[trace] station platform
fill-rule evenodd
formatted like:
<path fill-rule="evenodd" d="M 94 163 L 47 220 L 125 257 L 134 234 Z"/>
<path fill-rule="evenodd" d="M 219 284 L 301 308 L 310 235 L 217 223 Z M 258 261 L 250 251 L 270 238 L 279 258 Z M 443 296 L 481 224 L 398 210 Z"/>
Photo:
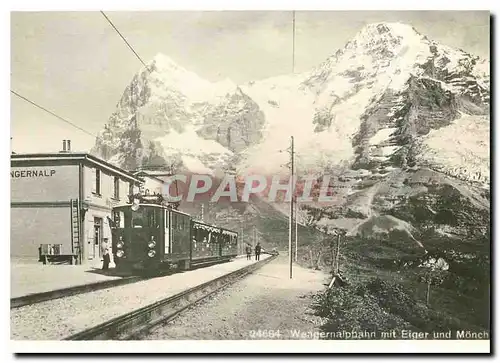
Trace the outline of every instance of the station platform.
<path fill-rule="evenodd" d="M 102 270 L 94 264 L 78 265 L 49 265 L 14 262 L 11 261 L 11 298 L 21 297 L 31 294 L 45 292 L 104 281 L 123 278 L 123 276 L 117 276 L 111 268 L 106 272 Z"/>
<path fill-rule="evenodd" d="M 11 340 L 60 340 L 84 330 L 131 312 L 187 290 L 257 262 L 254 258 L 250 261 L 245 258 L 236 258 L 232 261 L 166 276 L 158 277 L 116 287 L 111 290 L 107 289 L 94 291 L 45 302 L 36 305 L 36 310 L 29 306 L 24 306 L 11 311 Z M 266 260 L 273 256 L 261 255 L 261 261 Z"/>
<path fill-rule="evenodd" d="M 106 271 L 102 270 L 102 261 L 98 260 L 81 265 L 46 265 L 20 260 L 11 260 L 11 298 L 15 298 L 37 293 L 45 292 L 90 284 L 104 281 L 120 279 L 129 275 L 120 274 L 115 270 L 113 265 L 110 265 L 110 269 Z M 236 256 L 237 259 L 244 256 Z"/>

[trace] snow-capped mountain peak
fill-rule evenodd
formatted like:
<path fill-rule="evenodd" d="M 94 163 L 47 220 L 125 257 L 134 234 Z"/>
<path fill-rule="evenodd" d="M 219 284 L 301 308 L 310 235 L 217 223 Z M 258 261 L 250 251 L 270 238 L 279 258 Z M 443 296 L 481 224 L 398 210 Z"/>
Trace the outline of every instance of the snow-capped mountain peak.
<path fill-rule="evenodd" d="M 374 23 L 366 25 L 363 29 L 358 32 L 352 40 L 348 42 L 346 48 L 351 48 L 355 47 L 360 48 L 371 48 L 381 46 L 392 48 L 399 46 L 410 45 L 414 44 L 426 38 L 415 30 L 416 29 L 409 25 L 400 23 Z"/>
<path fill-rule="evenodd" d="M 185 73 L 189 72 L 187 70 L 177 64 L 174 60 L 162 53 L 158 53 L 149 63 L 151 65 L 155 67 L 159 71 L 180 71 Z"/>
<path fill-rule="evenodd" d="M 206 100 L 204 96 L 210 97 L 210 95 L 217 97 L 222 97 L 229 93 L 234 91 L 237 87 L 235 83 L 227 77 L 222 80 L 215 82 L 211 82 L 200 77 L 195 73 L 187 70 L 179 65 L 169 57 L 159 52 L 151 61 L 148 66 L 153 75 L 163 82 L 168 86 L 175 87 L 180 90 L 186 95 L 195 90 L 203 91 L 206 94 L 200 94 L 202 102 Z"/>
<path fill-rule="evenodd" d="M 393 166 L 402 160 L 407 161 L 408 151 L 419 144 L 436 149 L 435 136 L 429 144 L 420 139 L 431 131 L 448 126 L 463 115 L 487 115 L 489 105 L 489 63 L 465 52 L 428 39 L 409 25 L 398 23 L 376 23 L 366 25 L 341 49 L 311 71 L 303 74 L 285 75 L 238 85 L 227 78 L 217 82 L 211 82 L 180 66 L 166 55 L 157 54 L 151 62 L 150 72 L 145 70 L 136 76 L 124 94 L 117 111 L 111 118 L 106 133 L 120 139 L 124 129 L 136 122 L 144 143 L 152 142 L 158 144 L 158 151 L 164 154 L 171 139 L 162 139 L 166 135 L 194 139 L 192 130 L 196 130 L 197 137 L 213 142 L 237 156 L 240 171 L 262 167 L 268 172 L 279 170 L 282 162 L 275 152 L 288 144 L 290 136 L 295 135 L 299 169 L 322 168 L 342 162 L 354 163 L 358 167 L 373 169 L 373 165 Z M 436 155 L 428 149 L 424 155 Z M 109 142 L 110 146 L 118 144 L 116 140 Z"/>

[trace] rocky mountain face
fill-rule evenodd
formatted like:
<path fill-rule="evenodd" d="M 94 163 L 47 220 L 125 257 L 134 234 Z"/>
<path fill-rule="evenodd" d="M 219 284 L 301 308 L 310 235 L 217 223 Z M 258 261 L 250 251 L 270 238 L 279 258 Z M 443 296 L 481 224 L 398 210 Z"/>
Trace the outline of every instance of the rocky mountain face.
<path fill-rule="evenodd" d="M 235 153 L 239 152 L 249 145 L 258 141 L 261 136 L 260 132 L 264 119 L 257 104 L 242 92 L 240 88 L 228 80 L 213 84 L 178 66 L 167 57 L 160 54 L 149 63 L 147 68 L 140 71 L 125 90 L 114 112 L 98 138 L 92 152 L 128 169 L 135 169 L 144 165 L 171 165 L 184 166 L 189 170 L 195 172 L 203 172 L 217 168 L 228 168 Z"/>
<path fill-rule="evenodd" d="M 340 73 L 344 77 L 348 76 L 354 85 L 348 88 L 347 96 L 335 95 L 333 104 L 328 101 L 334 111 L 338 99 L 341 106 L 363 92 L 376 89 L 359 112 L 359 126 L 351 139 L 354 155 L 351 171 L 342 174 L 336 186 L 344 187 L 345 203 L 340 207 L 327 208 L 328 218 L 315 218 L 322 227 L 345 228 L 351 233 L 376 233 L 387 235 L 395 231 L 402 231 L 411 240 L 430 225 L 436 233 L 463 238 L 474 233 L 485 233 L 489 218 L 489 94 L 488 63 L 462 51 L 443 46 L 422 36 L 409 26 L 378 24 L 369 26 L 324 64 L 305 84 L 321 94 L 332 77 L 339 77 L 338 66 L 353 58 L 352 65 Z M 334 113 L 322 110 L 315 115 L 319 131 L 332 126 Z"/>
<path fill-rule="evenodd" d="M 235 172 L 241 175 L 258 172 L 270 175 L 284 171 L 281 165 L 287 162 L 287 154 L 278 151 L 288 147 L 290 136 L 295 135 L 298 175 L 331 175 L 337 202 L 327 206 L 313 202 L 302 204 L 301 221 L 325 231 L 342 229 L 352 234 L 375 234 L 388 235 L 397 231 L 420 247 L 419 233 L 432 228 L 434 232 L 458 237 L 474 233 L 483 233 L 489 221 L 489 121 L 489 61 L 435 42 L 405 24 L 376 23 L 366 26 L 348 43 L 316 68 L 303 74 L 288 75 L 237 85 L 229 81 L 211 83 L 180 67 L 165 56 L 159 55 L 134 77 L 100 135 L 92 152 L 129 169 L 134 169 L 142 165 L 172 165 L 194 172 L 209 173 L 216 169 Z"/>
<path fill-rule="evenodd" d="M 246 148 L 259 142 L 263 136 L 261 130 L 265 121 L 265 117 L 257 104 L 238 87 L 235 93 L 227 96 L 223 103 L 218 105 L 208 112 L 203 118 L 202 126 L 199 130 L 199 134 L 208 139 L 214 140 L 225 147 L 234 152 L 239 153 L 246 149 Z"/>

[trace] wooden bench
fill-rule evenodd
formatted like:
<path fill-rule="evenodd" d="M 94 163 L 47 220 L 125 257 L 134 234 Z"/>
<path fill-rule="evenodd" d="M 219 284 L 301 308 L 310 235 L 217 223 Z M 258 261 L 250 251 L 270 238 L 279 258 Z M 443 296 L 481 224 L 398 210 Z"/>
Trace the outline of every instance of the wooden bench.
<path fill-rule="evenodd" d="M 39 261 L 44 263 L 44 265 L 48 264 L 57 263 L 68 263 L 72 265 L 76 264 L 77 256 L 76 254 L 61 254 L 62 246 L 61 244 L 41 244 L 39 248 Z"/>

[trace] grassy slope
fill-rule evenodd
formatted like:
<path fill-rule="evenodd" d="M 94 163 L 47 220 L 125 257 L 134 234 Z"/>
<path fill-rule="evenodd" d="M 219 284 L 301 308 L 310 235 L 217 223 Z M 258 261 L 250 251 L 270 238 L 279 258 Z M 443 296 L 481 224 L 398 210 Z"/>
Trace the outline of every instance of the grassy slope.
<path fill-rule="evenodd" d="M 481 240 L 471 241 L 435 241 L 438 246 L 428 253 L 435 257 L 444 256 L 450 264 L 449 272 L 441 286 L 431 286 L 430 306 L 425 305 L 427 285 L 418 280 L 424 270 L 417 267 L 423 256 L 422 252 L 418 249 L 401 248 L 398 244 L 385 241 L 351 239 L 343 246 L 341 260 L 341 270 L 349 281 L 348 287 L 337 287 L 329 292 L 319 293 L 318 298 L 317 312 L 328 320 L 322 328 L 326 331 L 334 331 L 352 326 L 362 330 L 411 329 L 415 331 L 443 331 L 465 329 L 473 331 L 489 330 L 489 263 L 485 246 L 488 241 Z M 455 253 L 460 244 L 476 247 L 475 255 L 469 260 L 451 256 L 446 245 L 453 243 Z"/>

